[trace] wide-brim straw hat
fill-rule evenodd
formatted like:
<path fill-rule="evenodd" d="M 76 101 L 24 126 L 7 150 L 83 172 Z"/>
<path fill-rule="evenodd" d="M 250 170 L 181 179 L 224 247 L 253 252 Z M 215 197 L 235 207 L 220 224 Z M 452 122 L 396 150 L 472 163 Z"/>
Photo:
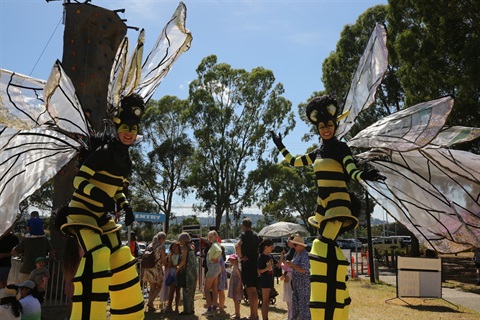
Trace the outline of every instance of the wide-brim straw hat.
<path fill-rule="evenodd" d="M 289 240 L 290 243 L 300 245 L 305 247 L 308 246 L 304 243 L 304 239 L 303 238 L 299 236 L 295 236 L 292 240 Z"/>

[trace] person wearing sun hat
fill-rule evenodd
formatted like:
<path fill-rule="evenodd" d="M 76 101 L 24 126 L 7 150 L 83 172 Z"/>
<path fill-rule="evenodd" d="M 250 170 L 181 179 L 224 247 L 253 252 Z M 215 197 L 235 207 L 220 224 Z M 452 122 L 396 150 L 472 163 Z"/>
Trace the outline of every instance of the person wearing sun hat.
<path fill-rule="evenodd" d="M 19 284 L 11 284 L 6 287 L 12 289 L 16 289 L 20 293 L 20 297 L 19 301 L 22 307 L 22 313 L 21 320 L 41 320 L 41 306 L 39 300 L 35 297 L 36 291 L 36 285 L 32 280 L 27 280 Z"/>
<path fill-rule="evenodd" d="M 0 319 L 5 320 L 20 320 L 22 312 L 22 306 L 20 302 L 16 298 L 17 291 L 13 289 L 4 288 L 0 290 Z"/>
<path fill-rule="evenodd" d="M 303 238 L 297 235 L 289 241 L 295 250 L 293 260 L 284 262 L 286 266 L 292 268 L 292 278 L 291 282 L 292 288 L 292 301 L 291 319 L 297 319 L 308 320 L 312 319 L 309 307 L 310 291 L 310 263 L 307 249 Z"/>
<path fill-rule="evenodd" d="M 335 241 L 339 234 L 357 228 L 358 220 L 352 213 L 351 198 L 347 188 L 347 183 L 350 179 L 359 181 L 364 180 L 376 181 L 386 179 L 375 169 L 366 171 L 358 170 L 349 147 L 346 143 L 338 140 L 335 136 L 335 132 L 338 126 L 338 121 L 347 114 L 340 115 L 337 101 L 332 96 L 324 95 L 315 97 L 308 102 L 306 108 L 306 118 L 313 124 L 321 139 L 321 144 L 319 148 L 305 155 L 294 157 L 286 148 L 282 141 L 281 135 L 271 132 L 273 142 L 291 166 L 312 166 L 316 176 L 317 194 L 315 215 L 308 219 L 308 223 L 319 229 L 319 238 L 314 240 L 310 254 L 311 264 L 311 292 L 310 307 L 312 319 L 348 319 L 350 300 L 345 278 L 337 275 L 342 274 L 346 275 L 348 263 Z"/>

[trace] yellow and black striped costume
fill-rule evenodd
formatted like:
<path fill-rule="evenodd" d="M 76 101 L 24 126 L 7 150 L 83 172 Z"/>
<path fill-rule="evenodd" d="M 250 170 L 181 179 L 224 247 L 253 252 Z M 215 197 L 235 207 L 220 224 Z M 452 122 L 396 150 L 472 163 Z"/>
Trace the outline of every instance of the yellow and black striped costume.
<path fill-rule="evenodd" d="M 107 211 L 115 201 L 119 208 L 124 208 L 128 203 L 122 191 L 125 178 L 131 172 L 131 162 L 128 152 L 128 147 L 119 142 L 115 141 L 95 151 L 86 159 L 74 181 L 75 191 L 69 204 L 67 222 L 61 229 L 76 236 L 85 253 L 81 261 L 74 279 L 74 293 L 71 319 L 106 319 L 106 309 L 109 296 L 111 319 L 144 319 L 144 314 L 143 298 L 136 268 L 136 260 L 131 254 L 129 247 L 122 245 L 120 235 L 121 225 L 117 225 L 112 217 Z"/>
<path fill-rule="evenodd" d="M 324 140 L 321 148 L 299 157 L 292 156 L 284 146 L 280 146 L 283 156 L 293 166 L 304 166 L 313 165 L 316 178 L 318 192 L 315 216 L 309 218 L 309 223 L 320 229 L 320 236 L 314 242 L 309 256 L 311 268 L 311 287 L 310 308 L 312 319 L 348 319 L 350 300 L 346 283 L 347 268 L 349 263 L 334 240 L 342 232 L 353 229 L 358 225 L 358 219 L 351 214 L 351 200 L 347 188 L 348 177 L 357 180 L 361 180 L 361 172 L 356 166 L 349 147 L 344 143 L 333 138 L 328 140 Z"/>

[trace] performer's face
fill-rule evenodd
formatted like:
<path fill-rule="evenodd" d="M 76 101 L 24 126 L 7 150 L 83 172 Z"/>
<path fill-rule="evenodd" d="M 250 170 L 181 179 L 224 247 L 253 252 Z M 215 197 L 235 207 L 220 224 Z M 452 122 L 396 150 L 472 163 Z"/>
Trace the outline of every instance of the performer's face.
<path fill-rule="evenodd" d="M 330 119 L 327 123 L 321 122 L 319 122 L 318 127 L 318 131 L 322 139 L 326 140 L 331 139 L 334 135 L 335 129 L 335 125 L 333 121 L 331 120 Z"/>
<path fill-rule="evenodd" d="M 129 126 L 126 124 L 121 124 L 117 131 L 120 142 L 125 145 L 130 145 L 136 140 L 138 131 L 138 126 L 136 125 Z"/>

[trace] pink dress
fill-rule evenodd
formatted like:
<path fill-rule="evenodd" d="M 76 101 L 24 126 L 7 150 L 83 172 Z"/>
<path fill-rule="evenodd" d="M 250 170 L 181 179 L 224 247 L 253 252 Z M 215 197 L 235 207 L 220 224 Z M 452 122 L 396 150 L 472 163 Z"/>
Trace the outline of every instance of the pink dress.
<path fill-rule="evenodd" d="M 241 272 L 239 268 L 234 268 L 233 267 L 232 272 L 230 279 L 228 291 L 228 298 L 230 298 L 235 301 L 241 301 L 243 298 L 243 286 L 241 276 Z"/>

